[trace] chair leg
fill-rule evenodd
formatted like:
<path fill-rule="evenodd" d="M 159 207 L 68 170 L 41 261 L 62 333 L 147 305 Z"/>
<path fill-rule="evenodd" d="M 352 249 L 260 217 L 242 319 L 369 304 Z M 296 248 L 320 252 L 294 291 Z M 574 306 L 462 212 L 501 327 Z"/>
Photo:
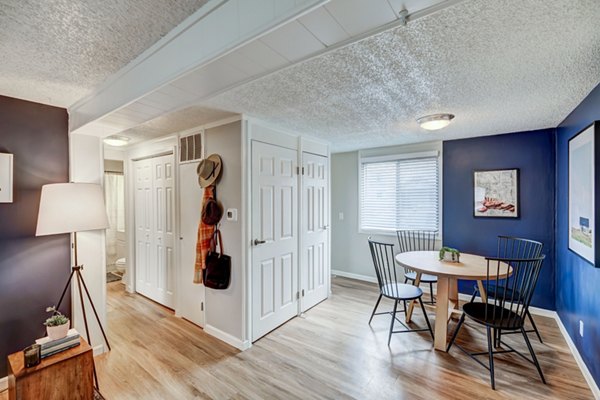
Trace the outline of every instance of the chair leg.
<path fill-rule="evenodd" d="M 434 340 L 434 334 L 429 320 L 427 314 L 421 297 L 418 298 L 422 310 L 428 327 L 430 333 L 433 341 Z"/>
<path fill-rule="evenodd" d="M 433 284 L 431 281 L 429 284 L 430 288 L 430 292 L 431 304 L 435 304 L 434 296 L 433 291 Z"/>
<path fill-rule="evenodd" d="M 391 339 L 392 331 L 393 331 L 394 323 L 395 322 L 398 303 L 398 300 L 395 300 L 394 305 L 390 327 L 388 339 L 388 347 L 389 347 Z"/>
<path fill-rule="evenodd" d="M 540 343 L 543 343 L 543 341 L 535 323 L 531 315 L 528 309 L 527 311 L 527 315 L 534 330 L 537 336 Z"/>
<path fill-rule="evenodd" d="M 475 299 L 478 292 L 477 288 L 476 290 L 475 288 L 474 291 L 470 301 L 470 303 L 473 303 Z"/>
<path fill-rule="evenodd" d="M 382 298 L 382 294 L 380 294 L 373 310 L 371 316 L 369 320 L 369 325 L 370 325 L 373 318 L 375 314 L 379 304 Z"/>
<path fill-rule="evenodd" d="M 450 342 L 449 343 L 446 351 L 449 352 L 457 337 L 459 331 L 461 327 L 464 322 L 465 318 L 465 314 L 463 312 L 453 335 Z"/>
<path fill-rule="evenodd" d="M 522 326 L 521 328 L 521 332 L 524 338 L 535 365 L 537 369 L 541 379 L 544 384 L 546 384 L 546 382 L 542 371 L 536 356 L 529 340 L 524 328 Z"/>
<path fill-rule="evenodd" d="M 493 390 L 495 390 L 494 366 L 493 356 L 492 335 L 492 328 L 487 326 L 488 353 L 489 355 L 489 365 L 491 384 Z"/>
<path fill-rule="evenodd" d="M 405 278 L 404 284 L 408 284 L 407 283 L 409 279 L 407 278 Z"/>

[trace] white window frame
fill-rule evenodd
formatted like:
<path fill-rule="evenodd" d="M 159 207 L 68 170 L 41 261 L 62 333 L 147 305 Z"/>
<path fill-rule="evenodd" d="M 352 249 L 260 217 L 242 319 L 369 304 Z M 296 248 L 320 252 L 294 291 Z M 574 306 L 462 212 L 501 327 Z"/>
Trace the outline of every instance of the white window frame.
<path fill-rule="evenodd" d="M 417 152 L 401 153 L 388 155 L 376 156 L 363 156 L 361 152 L 358 153 L 358 214 L 358 218 L 357 225 L 359 234 L 387 236 L 396 236 L 396 230 L 376 229 L 362 229 L 361 223 L 362 217 L 362 203 L 363 171 L 362 164 L 372 162 L 381 162 L 402 160 L 419 158 L 438 157 L 438 216 L 437 239 L 441 241 L 442 233 L 443 206 L 442 201 L 442 157 L 441 150 L 434 150 Z"/>

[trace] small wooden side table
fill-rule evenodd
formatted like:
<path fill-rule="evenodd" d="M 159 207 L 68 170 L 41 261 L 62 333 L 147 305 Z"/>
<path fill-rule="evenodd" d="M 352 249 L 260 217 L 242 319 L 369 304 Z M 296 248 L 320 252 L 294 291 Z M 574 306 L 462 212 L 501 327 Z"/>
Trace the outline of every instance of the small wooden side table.
<path fill-rule="evenodd" d="M 29 368 L 24 367 L 24 357 L 22 351 L 8 355 L 8 382 L 9 400 L 46 399 L 50 400 L 67 399 L 81 399 L 90 400 L 94 398 L 93 379 L 93 355 L 92 348 L 84 339 L 80 337 L 80 345 L 43 359 L 39 365 Z"/>

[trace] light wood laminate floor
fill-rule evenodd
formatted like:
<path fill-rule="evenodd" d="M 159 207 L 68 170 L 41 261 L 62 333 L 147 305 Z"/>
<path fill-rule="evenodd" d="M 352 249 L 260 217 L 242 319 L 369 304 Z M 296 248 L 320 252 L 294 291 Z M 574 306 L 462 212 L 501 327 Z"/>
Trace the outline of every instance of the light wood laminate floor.
<path fill-rule="evenodd" d="M 532 341 L 549 385 L 542 385 L 534 367 L 514 354 L 496 356 L 496 391 L 491 390 L 487 371 L 455 348 L 448 354 L 434 350 L 428 332 L 395 334 L 388 349 L 387 334 L 390 320 L 388 315 L 376 316 L 371 327 L 367 322 L 378 294 L 376 285 L 343 278 L 334 278 L 330 298 L 306 313 L 306 318 L 296 318 L 256 342 L 251 349 L 241 352 L 204 333 L 201 329 L 177 317 L 170 311 L 140 296 L 126 293 L 120 283 L 109 283 L 108 332 L 113 350 L 96 358 L 101 390 L 106 399 L 307 399 L 508 399 L 591 399 L 592 395 L 554 320 L 535 316 L 545 343 L 541 344 L 532 336 Z M 458 338 L 460 343 L 472 349 L 486 350 L 484 330 L 469 322 Z M 526 347 L 516 334 L 504 338 L 515 347 L 526 352 Z M 413 324 L 424 326 L 421 310 L 416 308 Z M 430 310 L 430 319 L 435 319 L 434 312 Z M 382 304 L 389 309 L 390 303 Z"/>

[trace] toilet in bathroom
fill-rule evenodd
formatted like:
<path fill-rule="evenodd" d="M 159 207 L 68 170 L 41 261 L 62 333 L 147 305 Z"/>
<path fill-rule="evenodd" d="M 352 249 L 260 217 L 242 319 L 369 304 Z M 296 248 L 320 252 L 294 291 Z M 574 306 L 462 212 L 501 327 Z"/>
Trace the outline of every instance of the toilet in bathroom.
<path fill-rule="evenodd" d="M 115 263 L 116 269 L 122 276 L 122 277 L 121 281 L 124 285 L 126 281 L 127 266 L 126 262 L 126 258 L 118 258 Z"/>

